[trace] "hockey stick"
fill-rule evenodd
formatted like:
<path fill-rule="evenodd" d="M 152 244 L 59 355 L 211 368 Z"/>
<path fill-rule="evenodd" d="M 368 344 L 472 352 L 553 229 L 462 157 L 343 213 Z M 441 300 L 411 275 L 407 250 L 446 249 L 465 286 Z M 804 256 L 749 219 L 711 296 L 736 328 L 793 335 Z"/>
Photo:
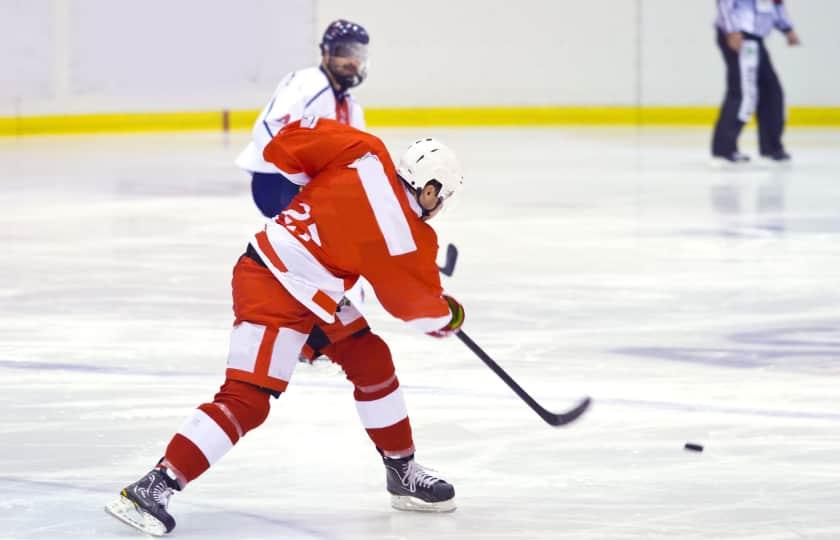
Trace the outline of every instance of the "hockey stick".
<path fill-rule="evenodd" d="M 439 265 L 439 271 L 443 274 L 447 276 L 452 276 L 457 259 L 458 255 L 458 251 L 456 247 L 452 244 L 448 244 L 447 248 L 445 265 L 441 267 Z"/>
<path fill-rule="evenodd" d="M 460 340 L 503 380 L 507 385 L 541 417 L 544 421 L 553 426 L 561 426 L 572 422 L 582 415 L 587 409 L 591 402 L 591 397 L 586 397 L 573 408 L 566 412 L 557 414 L 547 410 L 538 403 L 527 393 L 492 359 L 461 329 L 456 334 Z"/>

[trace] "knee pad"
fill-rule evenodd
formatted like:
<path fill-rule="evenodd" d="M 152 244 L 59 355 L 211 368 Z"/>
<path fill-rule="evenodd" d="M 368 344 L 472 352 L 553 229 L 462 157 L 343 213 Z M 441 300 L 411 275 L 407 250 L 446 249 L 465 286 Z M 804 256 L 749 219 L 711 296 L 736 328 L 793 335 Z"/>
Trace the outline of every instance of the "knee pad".
<path fill-rule="evenodd" d="M 220 409 L 231 423 L 233 423 L 240 437 L 246 433 L 262 424 L 270 412 L 269 393 L 258 387 L 248 383 L 228 379 L 216 395 L 212 404 L 206 404 Z"/>
<path fill-rule="evenodd" d="M 342 366 L 347 377 L 355 386 L 357 392 L 369 394 L 389 393 L 398 385 L 395 374 L 395 370 L 390 350 L 388 346 L 382 338 L 372 332 L 366 332 L 351 336 L 331 345 L 325 352 L 334 362 Z"/>

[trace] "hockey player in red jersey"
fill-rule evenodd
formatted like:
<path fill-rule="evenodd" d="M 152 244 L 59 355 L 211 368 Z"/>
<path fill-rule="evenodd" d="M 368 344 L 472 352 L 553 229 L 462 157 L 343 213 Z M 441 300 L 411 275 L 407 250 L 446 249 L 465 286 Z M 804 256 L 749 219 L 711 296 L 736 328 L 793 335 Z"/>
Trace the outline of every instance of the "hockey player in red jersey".
<path fill-rule="evenodd" d="M 459 163 L 449 148 L 432 139 L 422 139 L 411 145 L 395 168 L 383 143 L 374 136 L 331 120 L 306 117 L 285 127 L 264 150 L 264 157 L 304 186 L 288 208 L 254 235 L 235 267 L 232 283 L 235 320 L 231 336 L 225 381 L 212 402 L 200 405 L 171 439 L 160 462 L 141 479 L 123 489 L 118 499 L 105 507 L 110 514 L 144 532 L 160 536 L 173 530 L 176 521 L 167 511 L 170 496 L 206 471 L 248 432 L 262 424 L 269 412 L 269 398 L 285 391 L 307 337 L 317 321 L 329 335 L 324 352 L 341 367 L 354 386 L 354 397 L 362 424 L 385 463 L 387 489 L 395 509 L 438 512 L 455 510 L 453 486 L 417 464 L 407 409 L 387 344 L 371 331 L 357 310 L 343 311 L 343 294 L 361 275 L 370 282 L 385 310 L 431 336 L 443 337 L 458 331 L 464 320 L 464 307 L 442 291 L 436 261 L 437 237 L 427 221 L 441 211 L 463 182 Z"/>

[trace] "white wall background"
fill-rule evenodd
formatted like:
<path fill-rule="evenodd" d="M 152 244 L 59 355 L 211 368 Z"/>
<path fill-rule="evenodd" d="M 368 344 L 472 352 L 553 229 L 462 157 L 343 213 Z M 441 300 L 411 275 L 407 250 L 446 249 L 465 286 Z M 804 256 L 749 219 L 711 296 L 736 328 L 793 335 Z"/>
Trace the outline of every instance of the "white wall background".
<path fill-rule="evenodd" d="M 224 108 L 258 109 L 284 73 L 315 61 L 319 57 L 312 0 L 0 0 L 0 115 L 133 111 L 217 110 Z"/>
<path fill-rule="evenodd" d="M 0 0 L 0 115 L 128 111 L 239 109 L 259 109 L 283 73 L 317 61 L 317 41 L 328 22 L 341 16 L 364 24 L 372 35 L 370 79 L 356 93 L 368 107 L 544 105 L 716 105 L 723 89 L 723 66 L 713 38 L 714 1 L 700 0 L 427 0 L 419 4 L 376 0 L 137 0 Z M 786 0 L 805 46 L 791 50 L 777 33 L 768 43 L 792 105 L 840 106 L 840 35 L 835 28 L 840 16 L 839 0 Z"/>
<path fill-rule="evenodd" d="M 718 105 L 723 93 L 723 63 L 716 44 L 713 23 L 716 13 L 714 0 L 477 0 L 466 1 L 428 0 L 410 7 L 402 2 L 319 0 L 316 5 L 319 28 L 338 15 L 364 22 L 371 34 L 372 71 L 369 82 L 356 93 L 366 103 L 392 106 L 419 105 Z M 804 46 L 790 49 L 777 31 L 767 42 L 791 105 L 840 105 L 840 34 L 835 27 L 840 17 L 840 0 L 785 0 Z"/>

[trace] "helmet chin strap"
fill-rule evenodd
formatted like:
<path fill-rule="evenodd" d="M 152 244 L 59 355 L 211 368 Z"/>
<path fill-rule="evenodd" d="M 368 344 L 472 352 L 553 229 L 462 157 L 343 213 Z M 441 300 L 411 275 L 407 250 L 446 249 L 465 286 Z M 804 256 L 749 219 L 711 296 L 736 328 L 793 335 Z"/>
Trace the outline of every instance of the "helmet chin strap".
<path fill-rule="evenodd" d="M 362 78 L 357 75 L 346 77 L 336 76 L 336 80 L 340 85 L 343 92 L 351 88 L 358 86 L 362 82 Z"/>

